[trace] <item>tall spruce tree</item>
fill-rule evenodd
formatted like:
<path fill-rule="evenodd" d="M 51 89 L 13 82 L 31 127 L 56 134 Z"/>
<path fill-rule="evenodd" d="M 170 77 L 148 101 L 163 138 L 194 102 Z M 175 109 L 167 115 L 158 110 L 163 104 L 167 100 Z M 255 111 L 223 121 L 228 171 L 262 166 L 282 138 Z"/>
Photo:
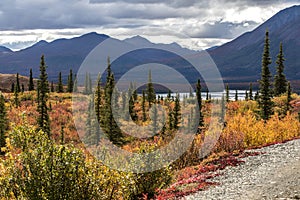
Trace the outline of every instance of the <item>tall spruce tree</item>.
<path fill-rule="evenodd" d="M 95 111 L 98 122 L 100 122 L 101 112 L 102 96 L 101 81 L 101 79 L 100 74 L 98 77 L 96 89 L 95 94 Z"/>
<path fill-rule="evenodd" d="M 6 110 L 5 105 L 5 101 L 4 97 L 0 91 L 0 154 L 4 154 L 1 149 L 3 147 L 5 147 L 6 143 L 6 132 L 8 129 L 8 122 Z"/>
<path fill-rule="evenodd" d="M 284 74 L 284 63 L 285 59 L 283 54 L 283 50 L 282 43 L 280 43 L 280 47 L 279 54 L 278 54 L 276 63 L 277 65 L 276 70 L 276 74 L 274 78 L 274 95 L 277 96 L 281 95 L 282 94 L 286 93 L 287 86 L 287 82 L 286 78 Z"/>
<path fill-rule="evenodd" d="M 111 105 L 112 101 L 112 94 L 114 89 L 115 83 L 115 81 L 113 73 L 112 73 L 110 60 L 108 57 L 107 63 L 108 67 L 107 68 L 107 73 L 105 89 L 105 98 L 104 115 L 104 119 L 102 122 L 102 128 L 111 142 L 116 145 L 122 145 L 124 142 L 122 133 L 116 122 L 115 122 L 113 114 Z"/>
<path fill-rule="evenodd" d="M 38 85 L 38 107 L 37 109 L 39 114 L 37 120 L 38 125 L 40 130 L 41 130 L 48 135 L 49 139 L 50 137 L 50 121 L 48 113 L 48 108 L 47 103 L 49 96 L 49 91 L 48 76 L 46 72 L 46 68 L 47 68 L 44 57 L 44 55 L 42 55 L 40 65 L 40 75 Z"/>
<path fill-rule="evenodd" d="M 291 97 L 292 92 L 290 82 L 288 82 L 287 85 L 287 90 L 286 88 L 287 92 L 285 93 L 287 93 L 286 108 L 285 114 L 287 114 L 287 112 L 291 110 L 290 100 L 291 102 L 292 99 L 292 95 Z"/>
<path fill-rule="evenodd" d="M 238 101 L 238 91 L 236 89 L 235 94 L 235 101 Z"/>
<path fill-rule="evenodd" d="M 14 81 L 11 85 L 11 93 L 14 93 L 15 89 L 15 85 Z"/>
<path fill-rule="evenodd" d="M 199 112 L 199 117 L 198 128 L 197 132 L 200 133 L 202 128 L 204 125 L 204 118 L 202 112 L 202 101 L 201 90 L 201 86 L 200 79 L 198 79 L 196 87 L 196 94 L 198 106 Z"/>
<path fill-rule="evenodd" d="M 33 78 L 32 67 L 30 70 L 29 82 L 28 87 L 28 91 L 33 91 L 34 89 L 34 85 Z"/>
<path fill-rule="evenodd" d="M 68 93 L 72 93 L 73 91 L 74 82 L 73 79 L 73 73 L 71 68 L 69 74 L 68 78 L 68 82 L 67 91 Z"/>
<path fill-rule="evenodd" d="M 147 120 L 146 109 L 145 105 L 146 101 L 145 91 L 143 89 L 142 94 L 142 121 L 145 122 Z"/>
<path fill-rule="evenodd" d="M 177 130 L 179 128 L 180 120 L 181 113 L 180 112 L 180 98 L 178 93 L 175 98 L 174 114 L 174 119 L 173 128 Z"/>
<path fill-rule="evenodd" d="M 249 100 L 253 100 L 253 88 L 252 83 L 250 83 L 249 90 Z"/>
<path fill-rule="evenodd" d="M 20 106 L 19 93 L 17 87 L 17 85 L 15 85 L 14 94 L 14 104 L 16 108 Z"/>
<path fill-rule="evenodd" d="M 260 84 L 259 89 L 259 101 L 260 114 L 261 118 L 265 121 L 269 119 L 273 112 L 273 104 L 271 99 L 272 95 L 271 84 L 271 73 L 269 67 L 270 63 L 271 65 L 270 50 L 269 37 L 269 33 L 270 32 L 266 31 L 264 49 L 262 61 L 262 67 Z"/>
<path fill-rule="evenodd" d="M 19 73 L 17 73 L 16 76 L 16 82 L 15 89 L 17 93 L 21 92 L 21 89 L 19 79 Z"/>
<path fill-rule="evenodd" d="M 152 77 L 151 70 L 149 70 L 148 80 L 147 89 L 147 95 L 149 106 L 150 107 L 152 103 L 155 103 L 156 97 L 155 92 L 152 81 Z"/>
<path fill-rule="evenodd" d="M 64 92 L 63 89 L 62 77 L 62 73 L 60 71 L 59 74 L 58 79 L 57 90 L 58 93 L 63 93 Z"/>
<path fill-rule="evenodd" d="M 229 102 L 229 86 L 230 85 L 226 84 L 226 102 Z"/>
<path fill-rule="evenodd" d="M 53 80 L 51 83 L 51 88 L 50 86 L 51 89 L 50 90 L 51 92 L 55 92 Z"/>

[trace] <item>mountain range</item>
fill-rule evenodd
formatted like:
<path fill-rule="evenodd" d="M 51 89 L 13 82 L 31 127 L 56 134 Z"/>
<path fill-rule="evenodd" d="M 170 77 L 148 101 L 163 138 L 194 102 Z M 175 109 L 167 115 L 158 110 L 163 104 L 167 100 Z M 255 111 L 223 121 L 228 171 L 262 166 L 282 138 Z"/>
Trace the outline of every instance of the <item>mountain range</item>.
<path fill-rule="evenodd" d="M 244 83 L 255 82 L 259 79 L 261 68 L 261 59 L 263 50 L 265 31 L 268 30 L 270 34 L 271 48 L 270 50 L 272 58 L 271 70 L 273 74 L 275 73 L 276 57 L 279 51 L 279 45 L 282 41 L 285 58 L 285 71 L 286 75 L 289 80 L 300 80 L 300 59 L 299 55 L 300 49 L 300 42 L 299 38 L 300 28 L 300 6 L 294 6 L 281 11 L 252 31 L 245 33 L 232 41 L 220 46 L 209 48 L 207 51 L 211 56 L 219 69 L 225 82 L 232 83 Z M 34 76 L 38 74 L 40 57 L 43 53 L 46 57 L 46 62 L 48 66 L 47 72 L 50 80 L 56 81 L 59 70 L 66 76 L 71 67 L 76 72 L 83 61 L 90 51 L 110 36 L 93 32 L 81 36 L 70 39 L 59 39 L 52 42 L 41 41 L 25 49 L 15 52 L 3 46 L 0 46 L 0 73 L 12 74 L 17 73 L 24 75 L 29 75 L 29 68 L 33 68 Z M 118 41 L 125 45 L 145 45 L 157 48 L 165 47 L 182 52 L 187 55 L 192 55 L 198 52 L 191 50 L 182 47 L 176 43 L 168 44 L 155 44 L 140 36 L 136 36 L 128 39 Z M 193 72 L 185 68 L 189 76 L 192 82 L 196 81 L 197 77 L 193 76 Z M 139 59 L 147 59 L 147 51 L 140 53 Z M 118 74 L 118 70 L 123 70 L 116 68 L 114 72 Z M 162 57 L 167 55 L 161 55 Z"/>

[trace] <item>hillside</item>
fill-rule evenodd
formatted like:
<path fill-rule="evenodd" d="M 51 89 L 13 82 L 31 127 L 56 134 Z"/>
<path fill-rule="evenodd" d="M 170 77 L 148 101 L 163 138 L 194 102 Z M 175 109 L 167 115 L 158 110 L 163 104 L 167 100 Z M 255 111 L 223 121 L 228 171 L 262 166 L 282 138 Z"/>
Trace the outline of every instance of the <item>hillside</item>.
<path fill-rule="evenodd" d="M 209 52 L 219 68 L 225 80 L 229 82 L 255 81 L 259 79 L 261 64 L 261 58 L 263 50 L 265 32 L 268 28 L 270 35 L 272 62 L 272 66 L 271 70 L 273 74 L 275 73 L 276 55 L 278 54 L 280 41 L 283 43 L 284 54 L 286 59 L 285 64 L 286 68 L 285 70 L 288 79 L 293 80 L 300 78 L 300 57 L 299 59 L 300 45 L 299 35 L 300 29 L 300 6 L 294 6 L 281 11 L 254 30 L 246 33 L 236 39 L 217 48 L 210 50 Z"/>

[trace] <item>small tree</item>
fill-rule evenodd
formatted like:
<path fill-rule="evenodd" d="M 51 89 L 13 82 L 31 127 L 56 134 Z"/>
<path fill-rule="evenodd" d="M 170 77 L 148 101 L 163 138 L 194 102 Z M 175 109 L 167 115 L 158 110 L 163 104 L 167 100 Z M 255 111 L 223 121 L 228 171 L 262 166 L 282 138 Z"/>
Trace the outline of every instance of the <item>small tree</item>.
<path fill-rule="evenodd" d="M 287 112 L 291 110 L 291 107 L 290 102 L 292 99 L 291 95 L 292 93 L 290 82 L 288 82 L 287 85 L 287 90 L 286 88 L 287 92 L 286 91 L 287 95 L 286 106 L 285 114 L 287 114 Z"/>
<path fill-rule="evenodd" d="M 204 118 L 202 112 L 202 101 L 201 90 L 201 86 L 200 79 L 198 79 L 196 87 L 196 93 L 198 105 L 199 113 L 199 114 L 198 130 L 197 131 L 198 133 L 201 132 L 201 127 L 205 126 L 204 125 Z"/>
<path fill-rule="evenodd" d="M 32 69 L 30 69 L 29 83 L 28 86 L 28 91 L 33 91 L 34 90 L 34 86 L 33 77 Z"/>
<path fill-rule="evenodd" d="M 19 73 L 17 73 L 16 76 L 16 84 L 15 89 L 17 93 L 21 92 L 21 89 L 19 79 Z"/>
<path fill-rule="evenodd" d="M 73 79 L 73 73 L 71 68 L 70 71 L 68 78 L 68 83 L 67 92 L 72 93 L 73 91 L 74 82 Z"/>
<path fill-rule="evenodd" d="M 180 115 L 181 117 L 180 110 L 180 101 L 179 94 L 177 94 L 175 98 L 174 114 L 174 119 L 173 128 L 177 130 L 179 128 L 180 120 Z"/>
<path fill-rule="evenodd" d="M 253 100 L 253 88 L 252 83 L 250 83 L 249 90 L 249 99 L 252 100 Z"/>
<path fill-rule="evenodd" d="M 230 85 L 226 84 L 226 102 L 229 102 L 229 86 Z"/>
<path fill-rule="evenodd" d="M 287 87 L 287 81 L 285 76 L 283 72 L 284 70 L 284 63 L 285 59 L 284 59 L 282 43 L 280 43 L 280 49 L 279 54 L 278 54 L 276 63 L 277 65 L 276 70 L 276 74 L 274 80 L 274 95 L 277 96 L 281 95 L 282 94 L 286 93 Z"/>
<path fill-rule="evenodd" d="M 17 90 L 17 85 L 15 85 L 14 94 L 14 104 L 16 108 L 20 106 L 19 95 L 18 88 Z"/>
<path fill-rule="evenodd" d="M 142 96 L 142 121 L 145 122 L 147 120 L 146 111 L 145 105 L 146 101 L 145 91 L 143 89 Z"/>
<path fill-rule="evenodd" d="M 5 105 L 5 101 L 4 97 L 0 91 L 0 154 L 0 155 L 5 153 L 1 150 L 2 147 L 5 147 L 6 143 L 6 132 L 8 129 L 8 122 L 6 110 Z"/>
<path fill-rule="evenodd" d="M 59 74 L 58 81 L 57 90 L 58 93 L 63 93 L 64 92 L 63 89 L 62 77 L 62 73 L 60 71 Z"/>
<path fill-rule="evenodd" d="M 155 91 L 153 86 L 152 79 L 151 70 L 149 70 L 147 89 L 147 94 L 149 105 L 150 108 L 151 104 L 155 102 L 156 98 Z"/>
<path fill-rule="evenodd" d="M 238 101 L 238 91 L 236 89 L 235 94 L 235 101 Z"/>
<path fill-rule="evenodd" d="M 11 85 L 11 93 L 14 93 L 15 89 L 15 85 L 14 81 Z"/>

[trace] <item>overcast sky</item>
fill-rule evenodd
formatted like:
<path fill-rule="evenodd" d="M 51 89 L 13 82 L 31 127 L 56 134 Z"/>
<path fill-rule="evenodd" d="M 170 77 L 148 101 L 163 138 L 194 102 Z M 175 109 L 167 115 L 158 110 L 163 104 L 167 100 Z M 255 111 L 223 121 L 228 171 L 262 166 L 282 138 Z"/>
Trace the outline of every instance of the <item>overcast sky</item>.
<path fill-rule="evenodd" d="M 106 34 L 116 38 L 122 39 L 138 35 L 148 38 L 152 42 L 168 43 L 176 42 L 185 47 L 199 50 L 224 43 L 238 36 L 247 31 L 252 30 L 282 9 L 295 5 L 300 4 L 300 0 L 234 0 L 230 1 L 222 0 L 131 0 L 117 0 L 117 1 L 105 0 L 0 0 L 0 45 L 6 46 L 15 50 L 29 46 L 40 40 L 44 40 L 51 41 L 58 38 L 69 38 L 93 31 Z"/>

